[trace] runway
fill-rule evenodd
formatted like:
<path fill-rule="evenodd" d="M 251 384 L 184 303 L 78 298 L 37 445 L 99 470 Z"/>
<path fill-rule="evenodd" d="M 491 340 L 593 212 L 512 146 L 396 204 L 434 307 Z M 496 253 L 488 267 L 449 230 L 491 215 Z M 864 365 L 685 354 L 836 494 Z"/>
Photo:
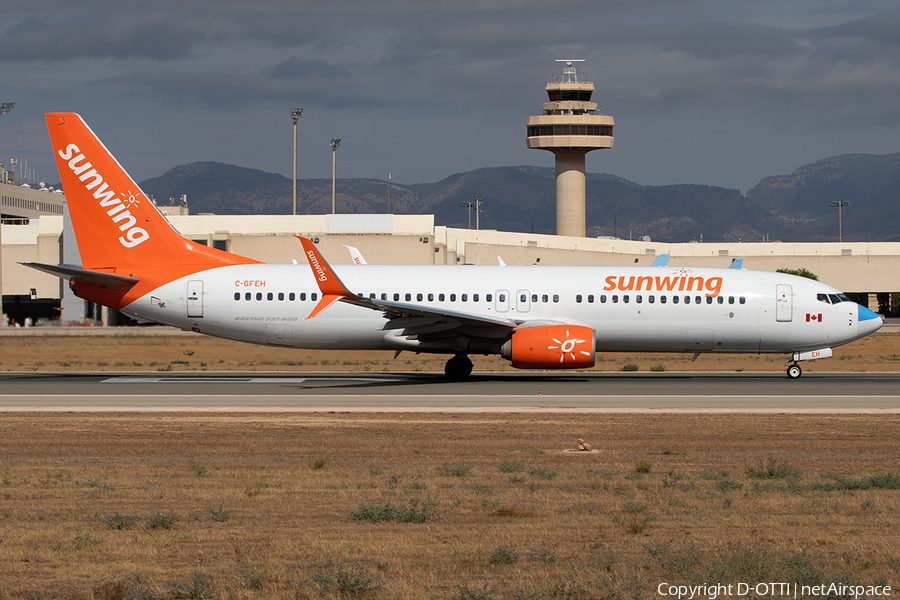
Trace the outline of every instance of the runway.
<path fill-rule="evenodd" d="M 475 373 L 466 382 L 448 382 L 442 374 L 345 372 L 337 373 L 67 373 L 0 373 L 0 411 L 155 411 L 438 412 L 442 411 L 535 412 L 900 412 L 900 374 L 868 373 L 836 374 L 804 374 L 800 380 L 789 380 L 781 373 Z"/>

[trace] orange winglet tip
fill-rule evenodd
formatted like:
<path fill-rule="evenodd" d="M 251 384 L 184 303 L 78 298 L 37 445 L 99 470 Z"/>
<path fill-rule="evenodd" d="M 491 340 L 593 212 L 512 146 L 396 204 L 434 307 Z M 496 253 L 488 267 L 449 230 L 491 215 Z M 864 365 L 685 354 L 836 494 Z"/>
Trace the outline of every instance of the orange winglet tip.
<path fill-rule="evenodd" d="M 341 296 L 333 295 L 323 295 L 322 299 L 319 302 L 313 310 L 305 320 L 312 319 L 322 311 L 341 298 Z"/>

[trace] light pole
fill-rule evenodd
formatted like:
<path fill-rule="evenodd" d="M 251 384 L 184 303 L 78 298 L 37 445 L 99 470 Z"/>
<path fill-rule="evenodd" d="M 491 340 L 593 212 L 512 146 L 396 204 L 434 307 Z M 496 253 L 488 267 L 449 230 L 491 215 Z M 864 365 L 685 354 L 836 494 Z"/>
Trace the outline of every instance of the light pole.
<path fill-rule="evenodd" d="M 340 144 L 341 140 L 339 139 L 332 138 L 330 144 L 332 148 L 333 157 L 332 164 L 332 214 L 335 214 L 335 163 L 336 151 Z"/>
<path fill-rule="evenodd" d="M 459 206 L 462 207 L 467 208 L 468 220 L 468 229 L 471 230 L 471 209 L 475 202 L 461 202 Z"/>
<path fill-rule="evenodd" d="M 0 257 L 0 323 L 4 322 L 3 321 L 2 283 L 2 257 Z M 15 101 L 10 103 L 4 103 L 0 104 L 0 115 L 5 114 L 9 114 L 12 109 L 15 105 Z M 0 175 L 3 182 L 7 181 L 6 173 L 2 165 L 2 158 L 0 158 Z M 0 235 L 0 249 L 2 249 L 2 235 Z M 2 228 L 2 224 L 0 224 L 0 228 Z"/>
<path fill-rule="evenodd" d="M 391 214 L 390 203 L 390 193 L 391 177 L 391 173 L 389 173 L 388 180 L 388 214 Z"/>
<path fill-rule="evenodd" d="M 297 155 L 297 145 L 296 141 L 297 137 L 297 122 L 301 117 L 303 109 L 301 108 L 291 108 L 291 117 L 293 121 L 293 215 L 296 215 L 297 201 L 296 187 Z"/>
<path fill-rule="evenodd" d="M 842 208 L 851 206 L 849 201 L 834 201 L 830 203 L 830 207 L 837 207 L 839 210 L 839 242 L 842 242 Z"/>
<path fill-rule="evenodd" d="M 4 103 L 0 104 L 0 115 L 7 114 L 15 107 L 15 101 L 10 103 Z M 3 182 L 7 182 L 7 178 L 4 169 L 3 171 L 2 178 Z M 2 155 L 0 155 L 0 168 L 2 168 Z"/>
<path fill-rule="evenodd" d="M 480 230 L 480 213 L 482 210 L 481 206 L 482 204 L 482 199 L 476 198 L 474 202 L 474 207 L 476 215 L 476 230 Z"/>

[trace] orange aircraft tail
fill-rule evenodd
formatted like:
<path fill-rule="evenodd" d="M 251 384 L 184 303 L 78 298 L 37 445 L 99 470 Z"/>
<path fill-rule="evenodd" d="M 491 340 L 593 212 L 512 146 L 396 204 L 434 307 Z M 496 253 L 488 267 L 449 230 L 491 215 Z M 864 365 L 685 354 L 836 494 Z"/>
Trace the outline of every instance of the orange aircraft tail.
<path fill-rule="evenodd" d="M 181 277 L 214 267 L 258 262 L 196 243 L 183 237 L 174 229 L 81 118 L 76 113 L 52 113 L 45 116 L 83 267 L 91 271 L 136 277 L 141 280 L 126 296 L 132 296 Z M 94 299 L 90 285 L 81 284 L 78 291 L 80 296 L 115 307 L 128 301 L 123 295 L 126 290 L 121 289 L 115 294 L 119 299 L 109 299 L 110 290 L 106 290 Z"/>

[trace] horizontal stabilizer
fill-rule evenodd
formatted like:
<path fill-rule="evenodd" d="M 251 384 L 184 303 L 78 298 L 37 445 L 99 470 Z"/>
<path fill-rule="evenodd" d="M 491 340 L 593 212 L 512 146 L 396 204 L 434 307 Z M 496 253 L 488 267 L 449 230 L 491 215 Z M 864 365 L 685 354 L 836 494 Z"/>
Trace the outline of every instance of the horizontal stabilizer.
<path fill-rule="evenodd" d="M 138 283 L 140 278 L 87 270 L 77 266 L 67 265 L 54 265 L 32 262 L 20 262 L 19 264 L 77 283 L 89 284 L 104 287 L 130 287 Z"/>
<path fill-rule="evenodd" d="M 737 258 L 735 258 L 729 266 L 728 268 L 733 269 L 742 269 L 743 259 Z"/>

